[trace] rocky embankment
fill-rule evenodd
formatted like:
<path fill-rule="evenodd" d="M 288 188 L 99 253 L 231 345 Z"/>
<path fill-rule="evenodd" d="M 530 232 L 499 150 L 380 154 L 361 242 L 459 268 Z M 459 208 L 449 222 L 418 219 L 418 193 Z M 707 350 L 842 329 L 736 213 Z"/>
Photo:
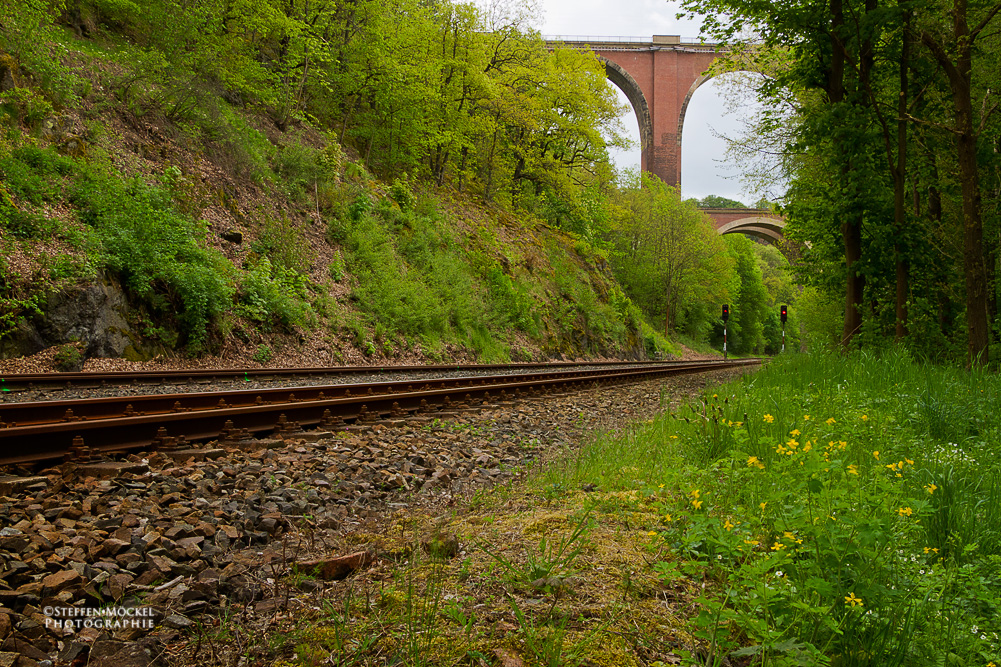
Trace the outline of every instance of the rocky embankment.
<path fill-rule="evenodd" d="M 197 450 L 138 454 L 120 462 L 73 462 L 40 471 L 5 471 L 0 484 L 0 667 L 72 665 L 139 667 L 184 663 L 182 646 L 201 628 L 238 615 L 246 622 L 281 611 L 291 592 L 288 575 L 298 563 L 325 566 L 332 576 L 342 577 L 380 555 L 351 536 L 378 531 L 383 518 L 394 512 L 416 510 L 432 513 L 460 501 L 473 491 L 516 478 L 532 463 L 547 459 L 562 446 L 575 446 L 584 434 L 600 428 L 612 428 L 662 410 L 662 395 L 674 405 L 737 370 L 493 406 L 418 423 L 370 424 L 335 433 L 287 433 L 280 439 L 247 442 L 240 448 L 209 445 Z M 309 595 L 325 586 L 321 578 L 300 578 L 294 595 Z M 365 553 L 360 559 L 337 560 L 351 551 Z M 121 616 L 95 616 L 102 607 Z"/>

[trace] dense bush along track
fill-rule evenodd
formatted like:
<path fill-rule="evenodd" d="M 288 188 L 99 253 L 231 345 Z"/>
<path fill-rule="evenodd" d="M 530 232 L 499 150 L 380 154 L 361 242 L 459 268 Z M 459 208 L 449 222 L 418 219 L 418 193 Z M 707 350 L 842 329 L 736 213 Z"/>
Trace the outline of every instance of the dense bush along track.
<path fill-rule="evenodd" d="M 618 384 L 758 363 L 758 359 L 733 361 L 671 362 L 636 364 L 606 364 L 554 370 L 538 368 L 530 373 L 471 375 L 348 384 L 332 384 L 66 400 L 0 403 L 0 464 L 39 462 L 89 451 L 106 453 L 136 449 L 169 448 L 186 442 L 219 439 L 232 443 L 277 431 L 290 431 L 308 427 L 336 428 L 351 423 L 374 422 L 387 417 L 391 420 L 471 408 L 495 402 L 605 384 Z M 287 377 L 297 374 L 287 370 L 268 372 Z M 434 367 L 453 371 L 463 367 Z M 426 372 L 430 367 L 412 367 Z"/>

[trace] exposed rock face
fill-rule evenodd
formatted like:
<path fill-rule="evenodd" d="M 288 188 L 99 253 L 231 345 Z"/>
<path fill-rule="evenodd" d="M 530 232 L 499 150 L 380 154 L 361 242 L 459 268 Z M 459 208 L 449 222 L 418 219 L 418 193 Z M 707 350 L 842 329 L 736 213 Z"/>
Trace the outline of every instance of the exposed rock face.
<path fill-rule="evenodd" d="M 134 337 L 124 316 L 128 309 L 126 297 L 118 284 L 107 280 L 99 280 L 81 288 L 52 295 L 43 308 L 43 313 L 20 325 L 10 337 L 0 342 L 0 357 L 8 357 L 30 355 L 52 346 L 77 340 L 86 346 L 85 354 L 89 357 L 121 357 L 132 343 Z"/>

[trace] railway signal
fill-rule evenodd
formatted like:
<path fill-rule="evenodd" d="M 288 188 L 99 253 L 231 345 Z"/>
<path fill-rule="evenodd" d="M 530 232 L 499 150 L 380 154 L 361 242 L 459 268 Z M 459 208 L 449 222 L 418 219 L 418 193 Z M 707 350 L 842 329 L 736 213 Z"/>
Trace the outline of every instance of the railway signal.
<path fill-rule="evenodd" d="M 729 304 L 722 304 L 722 314 L 721 316 L 724 323 L 724 337 L 723 344 L 724 360 L 727 360 L 727 323 L 729 316 Z"/>
<path fill-rule="evenodd" d="M 782 305 L 780 308 L 780 318 L 782 325 L 782 344 L 781 351 L 784 352 L 785 348 L 785 325 L 787 321 L 788 314 L 787 309 L 787 305 Z"/>

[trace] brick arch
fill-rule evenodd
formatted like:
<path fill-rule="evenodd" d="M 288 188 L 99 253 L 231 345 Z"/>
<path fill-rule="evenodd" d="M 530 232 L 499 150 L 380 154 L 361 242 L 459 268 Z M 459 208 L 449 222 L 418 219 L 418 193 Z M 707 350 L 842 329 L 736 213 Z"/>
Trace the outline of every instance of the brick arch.
<path fill-rule="evenodd" d="M 637 119 L 640 131 L 640 137 L 642 150 L 646 150 L 653 142 L 653 129 L 649 105 L 641 87 L 633 77 L 623 68 L 615 62 L 599 56 L 605 67 L 607 78 L 623 92 L 629 100 Z"/>
<path fill-rule="evenodd" d="M 553 38 L 546 41 L 552 48 L 558 45 L 592 51 L 604 63 L 607 78 L 625 93 L 635 112 L 640 128 L 642 150 L 641 171 L 656 174 L 664 183 L 681 188 L 681 139 L 687 108 L 696 90 L 711 78 L 708 69 L 721 52 L 716 45 L 683 40 L 678 36 L 655 35 L 649 40 L 634 38 Z M 720 233 L 744 233 L 772 241 L 781 240 L 784 221 L 764 210 L 742 209 L 704 210 L 713 218 Z"/>
<path fill-rule="evenodd" d="M 695 90 L 709 78 L 705 73 L 719 54 L 717 46 L 682 42 L 678 36 L 654 36 L 650 41 L 579 38 L 549 39 L 550 44 L 590 50 L 605 62 L 606 76 L 627 95 L 640 123 L 642 147 L 641 170 L 658 175 L 667 184 L 681 186 L 681 132 L 687 105 Z"/>
<path fill-rule="evenodd" d="M 735 233 L 742 233 L 758 237 L 771 242 L 777 242 L 783 240 L 783 230 L 785 226 L 785 221 L 775 217 L 758 214 L 754 214 L 755 210 L 750 210 L 751 215 L 719 224 L 717 218 L 717 230 L 720 235 Z"/>
<path fill-rule="evenodd" d="M 714 75 L 702 73 L 691 85 L 682 104 L 679 116 L 677 134 L 679 145 L 683 136 L 683 125 L 688 106 L 696 90 Z"/>

